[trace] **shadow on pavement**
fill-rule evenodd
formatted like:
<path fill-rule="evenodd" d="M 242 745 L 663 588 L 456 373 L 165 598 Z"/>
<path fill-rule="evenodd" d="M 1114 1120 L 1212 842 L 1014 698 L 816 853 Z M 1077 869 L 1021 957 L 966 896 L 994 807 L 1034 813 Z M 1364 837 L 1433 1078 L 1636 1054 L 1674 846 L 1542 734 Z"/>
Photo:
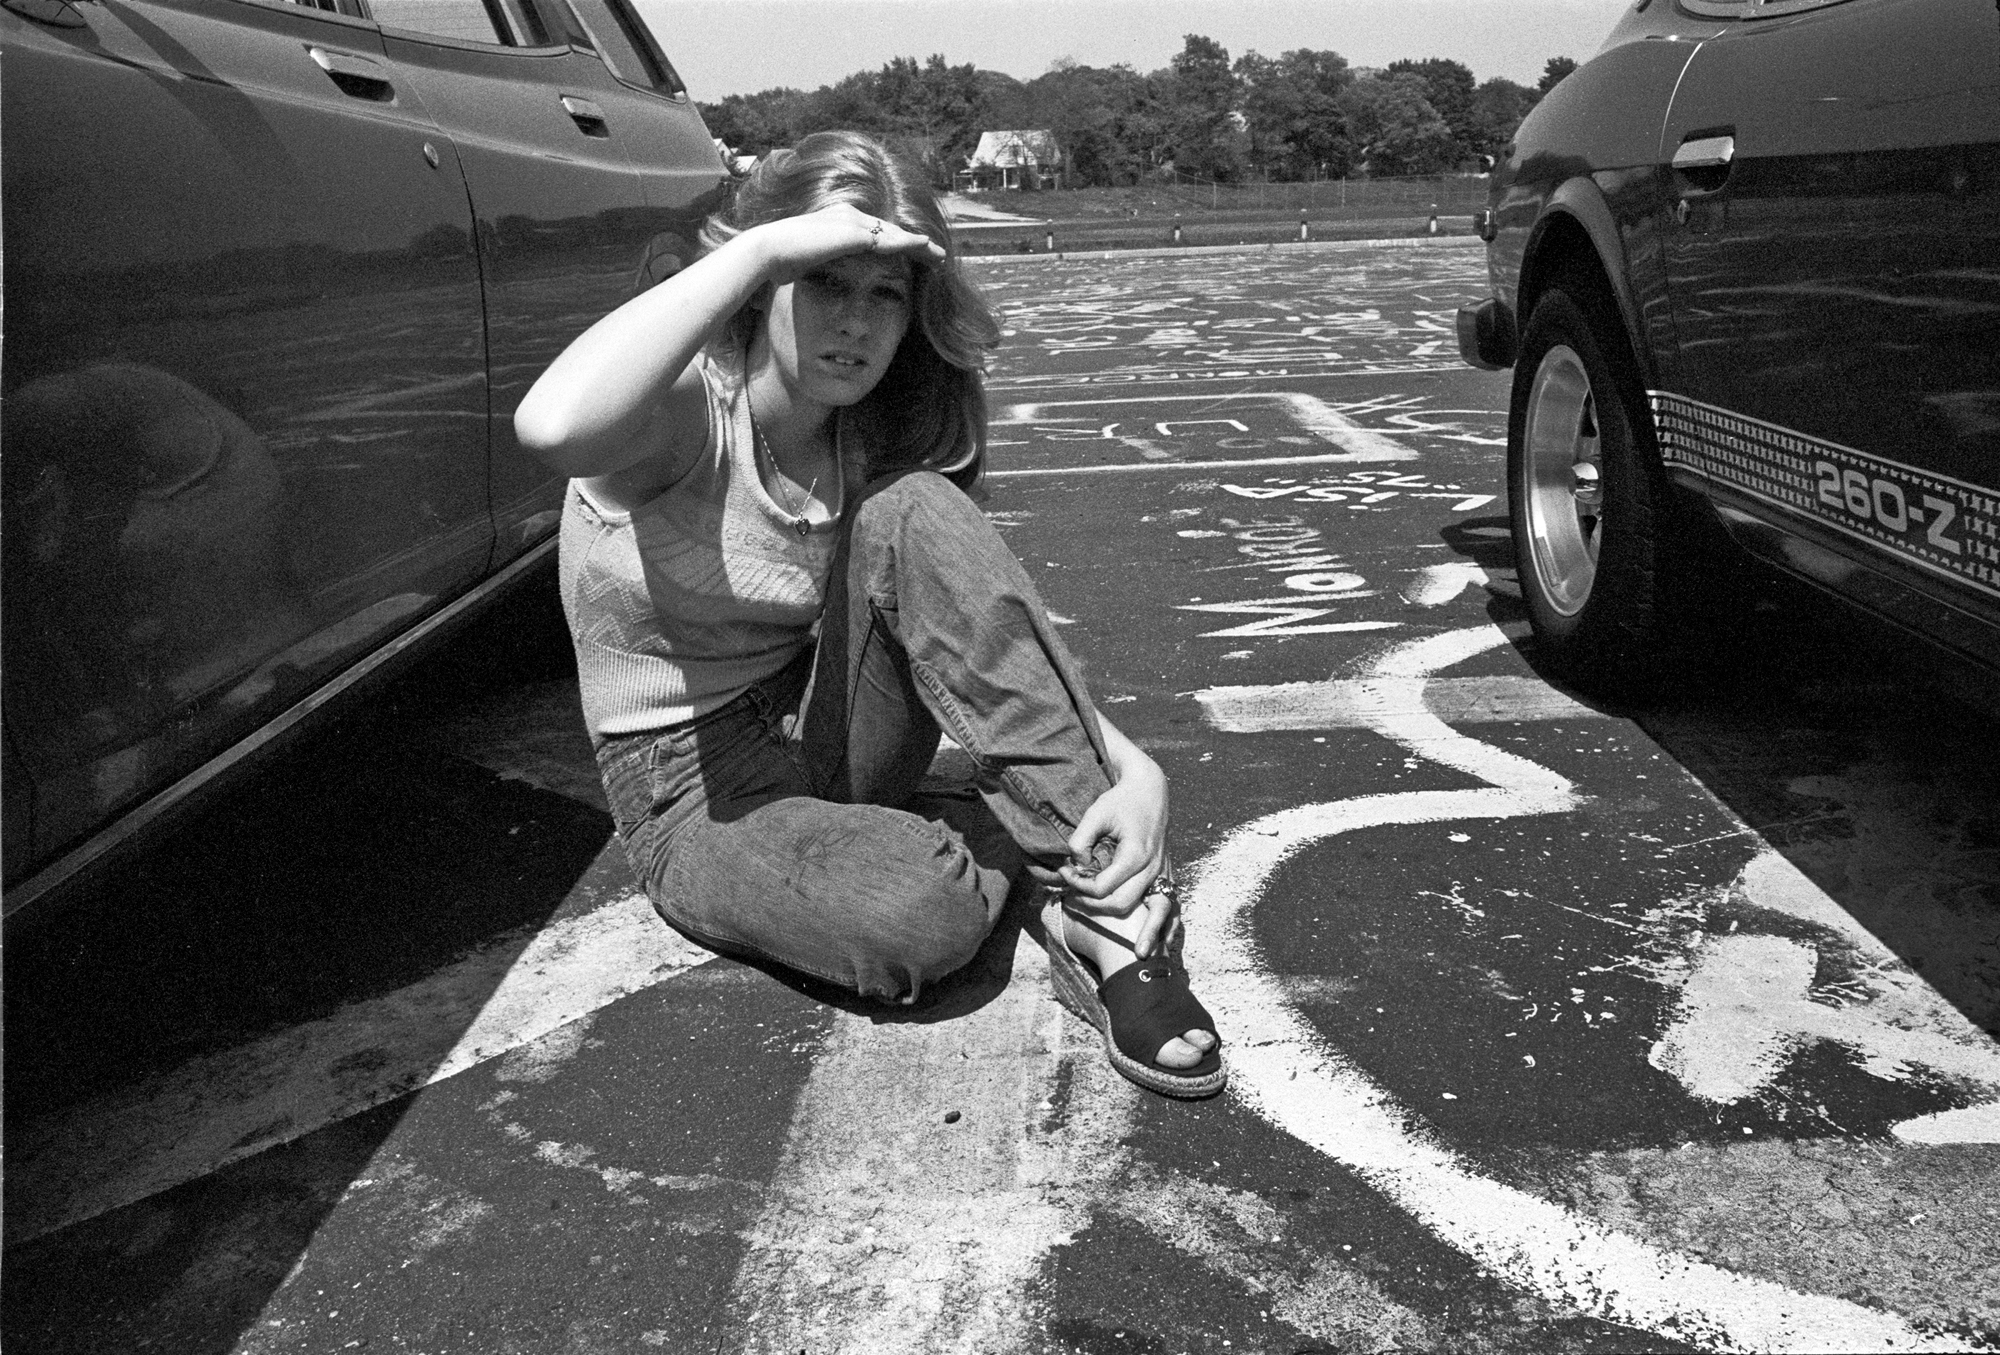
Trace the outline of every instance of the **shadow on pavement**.
<path fill-rule="evenodd" d="M 609 815 L 575 799 L 492 774 L 434 741 L 448 713 L 563 657 L 536 637 L 532 602 L 503 609 L 462 640 L 379 691 L 366 709 L 310 736 L 76 895 L 10 924 L 5 951 L 5 1108 L 11 1186 L 34 1168 L 17 1147 L 72 1106 L 130 1089 L 145 1079 L 410 986 L 475 949 L 500 950 L 497 975 L 574 894 L 610 839 Z M 78 1222 L 29 1216 L 66 1189 L 8 1191 L 4 1332 L 9 1351 L 171 1350 L 196 1355 L 235 1349 L 343 1193 L 393 1131 L 415 1098 L 409 1095 L 332 1122 L 213 1173 Z M 459 993 L 426 1048 L 449 1048 L 490 994 Z M 176 1134 L 176 1094 L 146 1101 L 161 1116 L 154 1137 Z M 271 1107 L 280 1117 L 262 1138 L 284 1140 L 288 1106 Z M 354 1067 L 357 1080 L 381 1075 L 375 1067 Z"/>

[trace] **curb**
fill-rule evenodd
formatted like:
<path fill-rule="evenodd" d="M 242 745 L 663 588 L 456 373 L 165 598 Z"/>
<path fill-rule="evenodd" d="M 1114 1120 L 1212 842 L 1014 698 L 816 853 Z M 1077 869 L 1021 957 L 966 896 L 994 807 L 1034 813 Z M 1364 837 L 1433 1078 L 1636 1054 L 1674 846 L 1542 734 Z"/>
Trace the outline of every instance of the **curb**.
<path fill-rule="evenodd" d="M 1259 254 L 1281 252 L 1321 253 L 1343 251 L 1366 247 L 1397 246 L 1425 248 L 1485 246 L 1477 235 L 1440 235 L 1333 241 L 1292 241 L 1231 245 L 1195 245 L 1085 251 L 1064 251 L 1029 253 L 960 254 L 961 263 L 990 261 L 1008 263 L 1055 262 L 1119 258 L 1174 257 L 1192 255 Z"/>

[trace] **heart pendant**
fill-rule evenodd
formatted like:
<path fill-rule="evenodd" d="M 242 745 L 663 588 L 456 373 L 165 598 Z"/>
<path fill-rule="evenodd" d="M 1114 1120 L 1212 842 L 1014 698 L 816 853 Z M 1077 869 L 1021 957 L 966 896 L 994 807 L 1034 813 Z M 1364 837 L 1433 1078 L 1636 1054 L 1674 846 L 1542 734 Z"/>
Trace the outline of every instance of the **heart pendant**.
<path fill-rule="evenodd" d="M 810 533 L 811 527 L 806 517 L 801 514 L 793 523 L 794 529 L 801 538 L 807 537 Z"/>

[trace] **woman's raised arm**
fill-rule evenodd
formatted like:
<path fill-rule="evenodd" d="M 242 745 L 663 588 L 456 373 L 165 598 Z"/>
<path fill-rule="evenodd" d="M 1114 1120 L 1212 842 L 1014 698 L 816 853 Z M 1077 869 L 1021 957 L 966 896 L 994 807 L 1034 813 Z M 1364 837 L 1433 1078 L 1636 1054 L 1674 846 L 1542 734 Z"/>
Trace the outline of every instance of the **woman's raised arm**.
<path fill-rule="evenodd" d="M 875 250 L 944 257 L 941 246 L 843 204 L 747 229 L 678 273 L 607 314 L 571 343 L 533 385 L 514 416 L 517 436 L 523 448 L 568 477 L 612 475 L 654 458 L 691 456 L 707 437 L 701 390 L 689 367 L 694 357 L 762 288 L 791 281 L 803 271 L 844 255 Z"/>

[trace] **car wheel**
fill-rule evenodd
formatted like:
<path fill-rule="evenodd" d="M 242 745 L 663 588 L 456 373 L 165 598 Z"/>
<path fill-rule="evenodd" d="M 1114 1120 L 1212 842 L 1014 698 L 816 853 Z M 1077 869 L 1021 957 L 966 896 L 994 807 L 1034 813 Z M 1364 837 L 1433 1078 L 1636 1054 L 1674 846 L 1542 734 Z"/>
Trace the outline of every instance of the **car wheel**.
<path fill-rule="evenodd" d="M 1558 679 L 1611 697 L 1652 695 L 1669 669 L 1668 633 L 1684 615 L 1676 592 L 1691 577 L 1680 566 L 1682 528 L 1662 475 L 1644 392 L 1615 308 L 1600 286 L 1573 274 L 1560 279 L 1536 301 L 1524 333 L 1510 400 L 1509 471 L 1510 513 L 1522 594 L 1534 630 L 1537 658 Z"/>

